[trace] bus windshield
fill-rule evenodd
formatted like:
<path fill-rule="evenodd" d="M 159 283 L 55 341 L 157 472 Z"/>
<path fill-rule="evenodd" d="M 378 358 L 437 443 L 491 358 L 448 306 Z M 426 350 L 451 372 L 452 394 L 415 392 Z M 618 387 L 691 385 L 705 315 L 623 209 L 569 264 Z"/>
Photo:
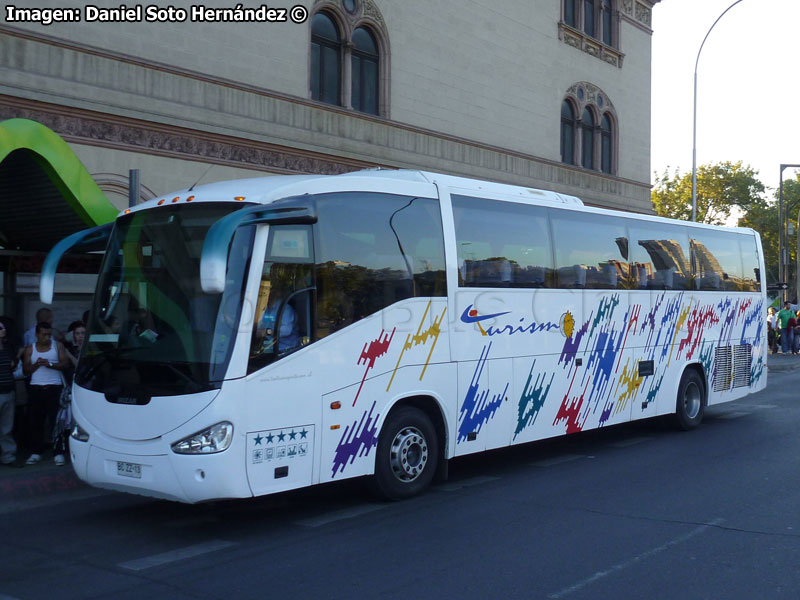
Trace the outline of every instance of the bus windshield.
<path fill-rule="evenodd" d="M 205 234 L 214 222 L 241 206 L 215 203 L 168 207 L 134 212 L 119 219 L 111 235 L 102 267 L 88 324 L 86 341 L 76 374 L 76 383 L 84 388 L 105 392 L 108 401 L 141 404 L 147 403 L 152 396 L 168 396 L 200 392 L 218 387 L 225 375 L 241 311 L 243 288 L 254 232 L 253 226 L 239 229 L 229 249 L 229 267 L 225 289 L 222 294 L 204 294 L 200 286 L 199 263 Z"/>

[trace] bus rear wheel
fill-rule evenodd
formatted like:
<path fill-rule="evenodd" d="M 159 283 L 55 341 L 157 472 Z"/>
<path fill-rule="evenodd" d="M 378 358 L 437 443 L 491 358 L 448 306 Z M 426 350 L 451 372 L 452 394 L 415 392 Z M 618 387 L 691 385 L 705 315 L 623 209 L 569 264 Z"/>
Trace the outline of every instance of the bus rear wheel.
<path fill-rule="evenodd" d="M 377 495 L 387 500 L 399 500 L 411 497 L 423 491 L 432 482 L 439 459 L 439 442 L 433 425 L 429 417 L 422 411 L 414 407 L 406 406 L 391 412 L 381 432 L 376 453 L 375 473 L 372 479 L 372 487 Z"/>
<path fill-rule="evenodd" d="M 687 431 L 696 428 L 701 422 L 704 416 L 705 400 L 705 385 L 703 380 L 696 370 L 692 369 L 687 369 L 683 375 L 678 390 L 675 418 L 676 424 L 680 429 Z"/>

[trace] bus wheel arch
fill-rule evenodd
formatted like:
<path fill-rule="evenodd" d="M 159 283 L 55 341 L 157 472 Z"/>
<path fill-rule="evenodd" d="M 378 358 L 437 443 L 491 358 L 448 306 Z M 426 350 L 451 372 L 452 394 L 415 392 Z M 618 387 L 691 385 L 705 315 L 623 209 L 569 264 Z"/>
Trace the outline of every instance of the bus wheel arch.
<path fill-rule="evenodd" d="M 375 455 L 375 471 L 370 481 L 370 487 L 379 497 L 389 500 L 401 500 L 418 494 L 427 488 L 436 476 L 446 470 L 446 435 L 444 418 L 436 400 L 427 396 L 416 396 L 402 399 L 392 406 L 382 425 Z"/>
<path fill-rule="evenodd" d="M 685 368 L 680 380 L 676 397 L 675 424 L 681 430 L 688 431 L 696 428 L 702 421 L 707 404 L 708 388 L 704 370 L 701 365 L 696 363 L 689 365 Z"/>

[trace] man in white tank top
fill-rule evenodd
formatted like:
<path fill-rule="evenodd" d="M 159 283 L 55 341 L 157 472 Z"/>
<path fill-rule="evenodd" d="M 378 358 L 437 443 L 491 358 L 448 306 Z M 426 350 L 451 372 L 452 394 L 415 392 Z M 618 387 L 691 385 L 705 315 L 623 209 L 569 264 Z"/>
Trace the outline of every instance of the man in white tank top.
<path fill-rule="evenodd" d="M 68 364 L 63 346 L 60 342 L 52 339 L 52 324 L 43 321 L 36 324 L 36 342 L 26 347 L 23 353 L 23 373 L 31 377 L 29 388 L 27 414 L 28 434 L 32 452 L 26 463 L 35 464 L 41 460 L 41 456 L 50 441 L 50 436 L 45 434 L 45 426 L 47 422 L 48 431 L 52 430 L 58 410 L 60 396 L 64 382 L 61 372 Z M 64 455 L 56 455 L 55 460 L 56 464 L 63 465 L 65 461 Z"/>

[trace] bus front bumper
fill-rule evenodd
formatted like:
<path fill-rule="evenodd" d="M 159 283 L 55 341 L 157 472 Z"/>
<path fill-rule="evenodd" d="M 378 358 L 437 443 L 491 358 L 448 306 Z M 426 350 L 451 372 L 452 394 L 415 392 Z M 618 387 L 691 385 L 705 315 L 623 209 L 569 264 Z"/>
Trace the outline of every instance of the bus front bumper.
<path fill-rule="evenodd" d="M 214 499 L 251 497 L 252 493 L 246 481 L 239 482 L 231 478 L 231 473 L 236 472 L 229 463 L 233 457 L 224 451 L 218 455 L 188 456 L 171 453 L 157 454 L 140 454 L 109 450 L 87 442 L 81 442 L 70 438 L 70 452 L 74 469 L 79 478 L 92 486 L 152 497 L 188 503 L 196 503 Z"/>

